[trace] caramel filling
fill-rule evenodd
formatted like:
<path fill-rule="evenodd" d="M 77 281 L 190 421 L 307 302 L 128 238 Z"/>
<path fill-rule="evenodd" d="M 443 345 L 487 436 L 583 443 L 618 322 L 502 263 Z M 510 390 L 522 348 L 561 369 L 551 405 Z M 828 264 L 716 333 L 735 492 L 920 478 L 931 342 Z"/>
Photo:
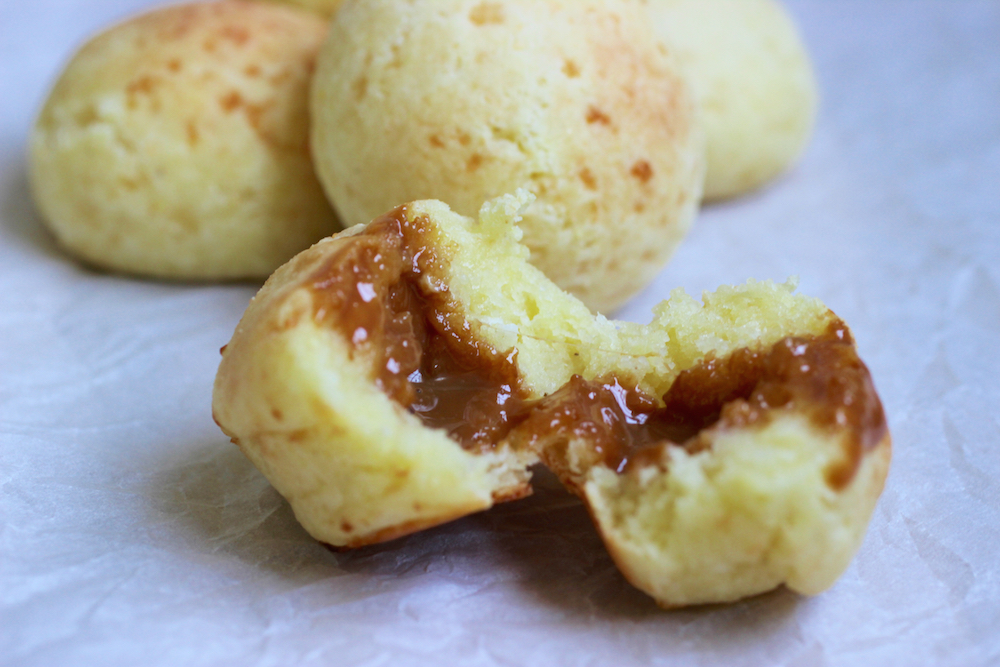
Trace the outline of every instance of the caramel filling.
<path fill-rule="evenodd" d="M 473 337 L 469 324 L 458 316 L 438 276 L 440 263 L 428 240 L 429 231 L 425 219 L 408 220 L 402 207 L 372 222 L 363 233 L 349 239 L 312 278 L 318 319 L 325 319 L 336 325 L 352 341 L 354 352 L 373 357 L 374 381 L 383 392 L 418 416 L 427 427 L 443 429 L 464 448 L 475 451 L 492 448 L 510 432 L 511 428 L 524 418 L 524 395 L 519 386 L 514 352 L 501 353 Z"/>
<path fill-rule="evenodd" d="M 712 356 L 679 374 L 660 404 L 637 388 L 626 388 L 614 377 L 588 382 L 577 375 L 557 392 L 538 401 L 525 427 L 531 430 L 528 437 L 549 442 L 576 437 L 588 440 L 604 465 L 619 472 L 660 462 L 664 446 L 682 446 L 692 453 L 708 447 L 707 429 L 761 425 L 781 410 L 800 409 L 819 427 L 831 430 L 846 429 L 845 459 L 827 471 L 827 481 L 833 489 L 843 488 L 852 479 L 864 453 L 878 445 L 887 430 L 883 409 L 866 367 L 858 357 L 849 333 L 839 320 L 820 336 L 787 337 L 765 350 L 740 349 L 723 358 Z"/>
<path fill-rule="evenodd" d="M 313 277 L 317 319 L 331 321 L 353 344 L 354 353 L 373 359 L 373 379 L 379 388 L 430 427 L 442 429 L 468 451 L 486 451 L 511 434 L 513 443 L 543 449 L 578 438 L 590 443 L 595 461 L 619 472 L 660 462 L 664 446 L 681 446 L 692 452 L 708 447 L 707 429 L 747 426 L 764 422 L 783 409 L 803 410 L 818 427 L 849 432 L 843 461 L 826 472 L 831 488 L 842 488 L 852 479 L 865 451 L 875 448 L 887 431 L 884 414 L 867 369 L 858 357 L 846 327 L 837 320 L 820 336 L 787 337 L 765 350 L 740 349 L 722 358 L 710 356 L 680 374 L 660 402 L 614 376 L 589 381 L 577 375 L 551 395 L 530 402 L 519 385 L 514 351 L 500 352 L 476 339 L 468 322 L 459 317 L 440 276 L 441 261 L 434 252 L 426 219 L 408 220 L 402 207 L 371 223 L 364 232 L 349 239 Z"/>

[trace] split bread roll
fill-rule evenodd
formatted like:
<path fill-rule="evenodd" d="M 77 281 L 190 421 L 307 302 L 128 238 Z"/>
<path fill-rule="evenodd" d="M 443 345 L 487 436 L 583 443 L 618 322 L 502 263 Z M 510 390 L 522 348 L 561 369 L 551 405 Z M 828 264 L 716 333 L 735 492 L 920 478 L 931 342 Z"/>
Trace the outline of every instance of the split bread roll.
<path fill-rule="evenodd" d="M 817 299 L 793 295 L 791 287 L 763 281 L 722 288 L 699 303 L 677 290 L 646 326 L 597 317 L 528 263 L 517 212 L 531 205 L 524 191 L 485 203 L 477 220 L 461 217 L 436 200 L 410 203 L 372 222 L 323 241 L 279 269 L 254 298 L 224 353 L 215 384 L 213 410 L 216 421 L 290 503 L 299 521 L 318 541 L 349 548 L 389 539 L 530 493 L 530 465 L 540 459 L 583 499 L 616 562 L 630 581 L 665 606 L 734 600 L 785 585 L 811 595 L 830 586 L 857 550 L 888 470 L 890 442 L 881 404 L 844 324 Z"/>
<path fill-rule="evenodd" d="M 313 152 L 320 179 L 345 225 L 363 224 L 392 207 L 417 199 L 441 199 L 463 215 L 475 215 L 483 201 L 523 187 L 538 197 L 523 213 L 524 242 L 531 250 L 531 262 L 558 284 L 598 311 L 611 312 L 648 284 L 664 265 L 690 227 L 700 199 L 704 172 L 704 148 L 692 93 L 673 59 L 649 28 L 649 19 L 637 3 L 621 0 L 576 0 L 562 3 L 531 0 L 347 0 L 335 16 L 321 53 L 312 92 Z"/>
<path fill-rule="evenodd" d="M 817 83 L 807 53 L 790 15 L 777 0 L 645 0 L 654 30 L 675 54 L 691 81 L 700 101 L 707 151 L 707 170 L 704 191 L 705 200 L 730 198 L 752 191 L 776 177 L 793 163 L 805 147 L 814 125 L 817 105 Z"/>
<path fill-rule="evenodd" d="M 31 137 L 30 174 L 34 198 L 43 217 L 65 250 L 99 267 L 143 275 L 179 279 L 220 279 L 266 277 L 291 256 L 340 228 L 313 171 L 308 144 L 308 88 L 318 50 L 327 30 L 325 20 L 305 10 L 263 3 L 224 0 L 167 7 L 133 18 L 92 39 L 75 55 L 58 80 L 38 118 Z"/>

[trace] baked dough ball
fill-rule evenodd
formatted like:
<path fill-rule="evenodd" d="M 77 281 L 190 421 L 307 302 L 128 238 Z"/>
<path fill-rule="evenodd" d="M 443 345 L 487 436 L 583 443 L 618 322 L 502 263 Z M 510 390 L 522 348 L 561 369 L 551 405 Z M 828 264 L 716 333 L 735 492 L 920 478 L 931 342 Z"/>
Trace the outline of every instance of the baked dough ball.
<path fill-rule="evenodd" d="M 346 225 L 361 224 L 396 205 L 416 199 L 439 198 L 463 215 L 474 215 L 483 201 L 523 187 L 538 196 L 521 221 L 532 262 L 553 280 L 598 311 L 612 311 L 652 280 L 687 231 L 700 198 L 704 156 L 699 126 L 693 121 L 694 97 L 636 5 L 626 1 L 541 2 L 534 0 L 366 0 L 345 3 L 332 22 L 330 34 L 322 50 L 313 90 L 313 152 L 321 180 Z"/>
<path fill-rule="evenodd" d="M 289 501 L 297 517 L 314 538 L 336 546 L 369 545 L 530 493 L 528 465 L 541 459 L 583 500 L 625 577 L 665 606 L 727 601 L 785 585 L 811 595 L 830 586 L 856 552 L 885 479 L 891 447 L 881 404 L 844 324 L 818 300 L 794 295 L 790 286 L 756 282 L 721 289 L 697 302 L 678 289 L 647 325 L 614 322 L 593 314 L 528 263 L 517 222 L 530 197 L 523 192 L 484 204 L 477 221 L 457 215 L 438 201 L 415 202 L 321 242 L 277 271 L 251 303 L 223 355 L 214 390 L 213 415 L 223 429 Z"/>
<path fill-rule="evenodd" d="M 807 143 L 815 118 L 817 102 L 816 83 L 809 59 L 792 19 L 776 0 L 646 0 L 655 31 L 663 38 L 687 70 L 701 102 L 708 157 L 704 197 L 709 200 L 731 197 L 753 190 L 780 174 L 797 158 Z"/>
<path fill-rule="evenodd" d="M 333 16 L 343 2 L 343 0 L 274 0 L 277 1 L 286 2 L 290 4 L 294 4 L 318 13 L 324 16 L 329 17 Z"/>
<path fill-rule="evenodd" d="M 447 424 L 453 397 L 475 394 L 475 385 L 445 384 L 443 393 L 436 390 L 435 364 L 451 371 L 452 362 L 433 351 L 436 337 L 417 305 L 424 299 L 434 302 L 445 337 L 462 332 L 461 314 L 444 282 L 452 275 L 454 243 L 444 237 L 436 224 L 418 222 L 423 205 L 408 208 L 405 232 L 395 218 L 355 227 L 313 246 L 279 269 L 255 296 L 224 351 L 213 394 L 213 417 L 223 429 L 290 503 L 298 520 L 315 538 L 330 545 L 354 547 L 386 540 L 490 507 L 496 501 L 530 494 L 528 466 L 538 460 L 527 448 L 517 452 L 472 438 L 462 447 L 442 429 L 425 428 L 421 418 L 443 408 L 439 421 Z M 456 353 L 495 362 L 496 351 L 484 349 Z M 434 202 L 426 208 L 461 223 L 444 205 Z M 420 400 L 417 391 L 433 396 L 431 401 Z M 467 234 L 466 243 L 478 242 Z"/>
<path fill-rule="evenodd" d="M 31 139 L 30 173 L 36 204 L 61 245 L 72 254 L 104 268 L 164 278 L 201 279 L 264 277 L 293 255 L 339 227 L 313 171 L 308 144 L 308 88 L 314 60 L 325 33 L 325 22 L 310 12 L 268 4 L 225 0 L 169 7 L 134 18 L 94 38 L 77 53 L 58 80 L 35 125 Z"/>

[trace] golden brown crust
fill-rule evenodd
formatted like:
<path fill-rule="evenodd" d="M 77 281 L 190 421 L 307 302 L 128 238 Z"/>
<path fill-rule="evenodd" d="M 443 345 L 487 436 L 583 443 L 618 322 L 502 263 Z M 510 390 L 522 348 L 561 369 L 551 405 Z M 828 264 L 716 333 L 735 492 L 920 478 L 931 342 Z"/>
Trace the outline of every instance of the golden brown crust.
<path fill-rule="evenodd" d="M 533 494 L 533 488 L 529 483 L 525 483 L 519 486 L 507 488 L 495 491 L 492 496 L 495 503 L 509 502 L 525 498 Z"/>
<path fill-rule="evenodd" d="M 469 510 L 461 510 L 448 515 L 444 515 L 428 520 L 411 520 L 387 527 L 351 541 L 341 546 L 325 545 L 337 551 L 346 551 L 388 541 L 459 519 L 469 514 Z M 492 495 L 492 500 L 494 504 L 518 500 L 532 495 L 533 490 L 530 484 L 525 483 L 521 486 L 497 490 Z"/>
<path fill-rule="evenodd" d="M 461 510 L 450 514 L 427 520 L 415 520 L 405 521 L 395 525 L 387 527 L 346 543 L 342 548 L 348 550 L 392 540 L 397 538 L 452 521 L 467 515 L 469 511 Z"/>

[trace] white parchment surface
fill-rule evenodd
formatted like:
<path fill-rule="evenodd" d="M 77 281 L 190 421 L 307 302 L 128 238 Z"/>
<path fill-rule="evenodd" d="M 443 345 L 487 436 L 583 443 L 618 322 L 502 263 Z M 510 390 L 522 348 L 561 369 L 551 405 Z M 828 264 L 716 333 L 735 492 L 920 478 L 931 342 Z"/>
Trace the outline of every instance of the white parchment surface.
<path fill-rule="evenodd" d="M 629 665 L 1000 665 L 1000 3 L 963 1 L 799 0 L 791 3 L 816 64 L 824 99 L 814 139 L 800 166 L 760 194 L 705 210 L 669 268 L 621 316 L 639 321 L 676 285 L 697 293 L 724 283 L 799 275 L 801 292 L 821 297 L 850 324 L 882 395 L 894 437 L 894 464 L 862 550 L 832 590 L 809 600 L 782 590 L 734 605 L 665 612 L 622 580 L 579 504 L 543 475 L 536 496 L 384 545 L 336 555 L 317 545 L 297 525 L 287 505 L 213 425 L 209 397 L 219 356 L 255 286 L 167 285 L 92 272 L 60 254 L 32 208 L 25 175 L 25 140 L 32 118 L 61 64 L 88 33 L 149 3 L 139 0 L 40 0 L 0 3 L 0 665 Z"/>

